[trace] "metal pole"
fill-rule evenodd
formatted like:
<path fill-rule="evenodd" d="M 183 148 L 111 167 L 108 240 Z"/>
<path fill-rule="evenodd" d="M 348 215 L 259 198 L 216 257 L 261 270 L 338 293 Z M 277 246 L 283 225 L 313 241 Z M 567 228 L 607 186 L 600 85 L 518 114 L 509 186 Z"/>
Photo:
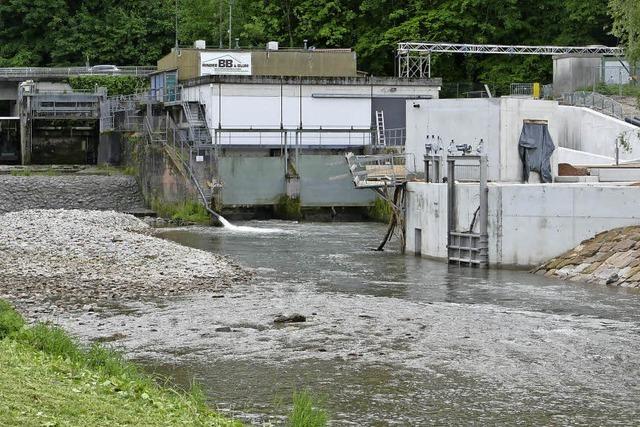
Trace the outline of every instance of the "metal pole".
<path fill-rule="evenodd" d="M 488 197 L 487 174 L 487 157 L 483 155 L 479 158 L 480 168 L 480 191 L 479 200 L 480 204 L 479 209 L 479 232 L 480 236 L 479 243 L 481 265 L 486 266 L 488 263 Z"/>
<path fill-rule="evenodd" d="M 455 189 L 455 159 L 447 159 L 448 172 L 447 185 L 448 192 L 447 193 L 447 220 L 448 224 L 447 237 L 448 247 L 451 243 L 451 232 L 454 232 L 456 228 L 456 221 L 455 214 L 456 216 Z"/>
<path fill-rule="evenodd" d="M 233 0 L 229 0 L 229 17 L 228 36 L 228 48 L 231 49 L 232 43 L 232 4 Z"/>
<path fill-rule="evenodd" d="M 425 155 L 424 159 L 425 177 L 425 182 L 428 183 L 430 182 L 430 170 L 429 172 L 430 166 L 430 162 L 428 156 Z"/>
<path fill-rule="evenodd" d="M 223 47 L 223 23 L 222 4 L 222 0 L 218 0 L 219 6 L 219 48 L 222 49 Z"/>

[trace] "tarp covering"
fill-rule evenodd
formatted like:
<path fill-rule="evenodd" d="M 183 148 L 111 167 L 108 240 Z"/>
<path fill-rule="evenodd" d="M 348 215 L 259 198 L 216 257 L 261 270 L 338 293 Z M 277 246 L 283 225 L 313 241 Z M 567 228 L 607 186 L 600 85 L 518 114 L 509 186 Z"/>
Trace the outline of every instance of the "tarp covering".
<path fill-rule="evenodd" d="M 547 124 L 539 123 L 530 123 L 524 122 L 518 146 L 520 158 L 523 165 L 523 181 L 528 182 L 530 171 L 539 172 L 542 183 L 552 183 L 552 178 L 550 160 L 552 153 L 556 149 L 549 132 Z"/>

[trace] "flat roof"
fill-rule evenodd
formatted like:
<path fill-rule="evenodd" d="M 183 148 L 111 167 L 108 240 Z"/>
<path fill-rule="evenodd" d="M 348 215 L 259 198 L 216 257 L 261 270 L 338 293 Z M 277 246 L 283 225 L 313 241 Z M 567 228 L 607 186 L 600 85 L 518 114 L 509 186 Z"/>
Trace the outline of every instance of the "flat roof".
<path fill-rule="evenodd" d="M 209 84 L 220 83 L 249 84 L 266 84 L 317 85 L 338 85 L 373 86 L 379 85 L 390 86 L 425 86 L 438 87 L 442 86 L 442 78 L 420 79 L 408 79 L 393 77 L 340 77 L 280 76 L 248 76 L 226 75 L 208 75 L 190 79 L 183 82 L 183 86 L 190 87 Z"/>

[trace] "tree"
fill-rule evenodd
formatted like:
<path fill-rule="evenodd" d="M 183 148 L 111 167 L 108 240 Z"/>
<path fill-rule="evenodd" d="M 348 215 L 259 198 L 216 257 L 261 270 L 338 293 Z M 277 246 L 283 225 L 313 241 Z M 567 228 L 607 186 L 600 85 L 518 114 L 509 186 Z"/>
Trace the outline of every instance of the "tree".
<path fill-rule="evenodd" d="M 610 0 L 609 5 L 610 14 L 613 19 L 613 24 L 611 33 L 617 37 L 626 47 L 626 55 L 628 59 L 632 64 L 636 64 L 640 59 L 640 6 L 637 0 Z"/>

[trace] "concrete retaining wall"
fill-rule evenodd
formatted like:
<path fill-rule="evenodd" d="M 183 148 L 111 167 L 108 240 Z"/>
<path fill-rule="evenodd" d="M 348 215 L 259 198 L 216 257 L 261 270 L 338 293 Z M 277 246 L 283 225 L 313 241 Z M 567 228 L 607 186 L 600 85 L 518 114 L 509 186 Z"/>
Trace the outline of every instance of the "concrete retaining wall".
<path fill-rule="evenodd" d="M 199 201 L 196 191 L 189 180 L 184 177 L 173 165 L 161 146 L 154 146 L 143 144 L 138 145 L 136 153 L 131 152 L 135 145 L 125 141 L 124 154 L 128 164 L 136 168 L 138 172 L 138 179 L 144 199 L 150 202 L 155 199 L 164 203 L 179 203 L 187 201 Z"/>
<path fill-rule="evenodd" d="M 0 212 L 18 211 L 26 209 L 75 209 L 114 210 L 124 212 L 135 212 L 145 208 L 144 203 L 135 178 L 128 176 L 0 176 Z"/>
<path fill-rule="evenodd" d="M 489 260 L 491 265 L 502 266 L 529 267 L 537 265 L 559 255 L 599 232 L 616 227 L 640 224 L 640 207 L 636 202 L 640 194 L 639 187 L 575 184 L 529 185 L 507 184 L 489 184 Z M 421 229 L 421 254 L 425 256 L 445 259 L 447 255 L 447 195 L 446 184 L 409 183 L 407 198 L 407 239 L 406 248 L 408 252 L 416 252 L 415 228 Z M 467 231 L 478 202 L 478 185 L 465 184 L 457 186 L 458 231 Z"/>

